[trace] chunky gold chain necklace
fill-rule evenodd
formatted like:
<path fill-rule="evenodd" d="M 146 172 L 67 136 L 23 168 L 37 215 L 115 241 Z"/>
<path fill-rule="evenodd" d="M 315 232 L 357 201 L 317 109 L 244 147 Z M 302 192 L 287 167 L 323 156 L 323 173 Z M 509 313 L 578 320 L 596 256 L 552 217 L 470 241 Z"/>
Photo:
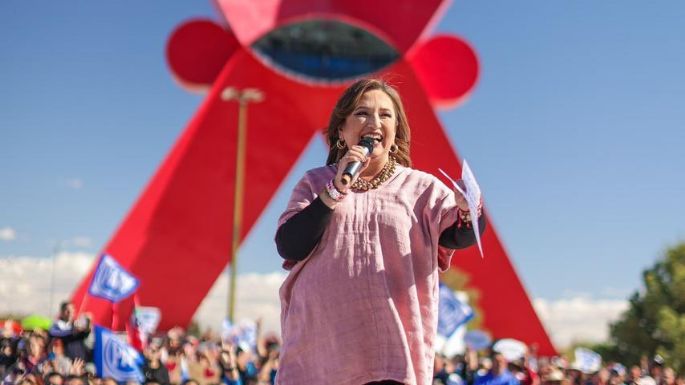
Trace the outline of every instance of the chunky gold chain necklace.
<path fill-rule="evenodd" d="M 372 179 L 368 181 L 359 177 L 356 180 L 351 187 L 353 190 L 362 191 L 367 191 L 371 189 L 376 189 L 383 183 L 389 179 L 395 172 L 396 164 L 395 158 L 391 156 L 386 163 L 380 172 Z"/>

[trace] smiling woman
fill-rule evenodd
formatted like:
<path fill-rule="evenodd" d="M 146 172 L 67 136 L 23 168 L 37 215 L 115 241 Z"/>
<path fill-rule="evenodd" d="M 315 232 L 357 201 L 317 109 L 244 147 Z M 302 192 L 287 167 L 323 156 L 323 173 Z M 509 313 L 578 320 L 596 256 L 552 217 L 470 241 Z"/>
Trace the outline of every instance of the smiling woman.
<path fill-rule="evenodd" d="M 464 197 L 448 188 L 432 175 L 410 168 L 409 148 L 410 130 L 399 94 L 386 82 L 374 79 L 363 79 L 352 84 L 339 99 L 331 116 L 327 133 L 330 149 L 327 165 L 308 171 L 296 186 L 286 209 L 279 220 L 276 242 L 286 268 L 291 271 L 280 289 L 283 339 L 277 383 L 281 385 L 334 383 L 346 385 L 370 384 L 430 384 L 433 373 L 433 341 L 436 333 L 438 272 L 448 268 L 453 250 L 470 246 L 475 242 L 469 216 L 478 214 L 481 233 L 486 223 L 480 213 L 470 213 Z M 343 183 L 343 172 L 352 161 L 362 164 L 360 172 L 354 175 L 350 184 Z M 370 151 L 358 144 L 362 138 L 371 138 Z"/>

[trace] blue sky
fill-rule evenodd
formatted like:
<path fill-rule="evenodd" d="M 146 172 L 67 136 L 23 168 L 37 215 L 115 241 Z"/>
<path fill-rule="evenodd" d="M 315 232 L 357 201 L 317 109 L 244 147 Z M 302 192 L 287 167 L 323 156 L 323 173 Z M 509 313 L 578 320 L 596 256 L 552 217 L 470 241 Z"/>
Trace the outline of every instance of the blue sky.
<path fill-rule="evenodd" d="M 597 298 L 623 298 L 640 286 L 640 273 L 670 245 L 685 239 L 685 132 L 685 3 L 674 0 L 649 4 L 641 1 L 469 1 L 453 1 L 435 32 L 460 34 L 474 46 L 481 62 L 481 78 L 469 100 L 460 107 L 438 113 L 455 147 L 470 163 L 480 181 L 493 221 L 526 287 L 534 297 L 559 298 L 582 294 Z M 97 253 L 107 242 L 202 101 L 202 96 L 188 93 L 173 82 L 163 55 L 167 39 L 175 27 L 191 17 L 219 18 L 210 1 L 176 1 L 58 2 L 7 0 L 0 3 L 0 235 L 0 259 L 21 256 L 48 258 L 59 241 L 63 248 Z M 322 164 L 325 158 L 323 143 L 316 140 L 299 162 L 241 249 L 241 272 L 267 272 L 280 269 L 272 239 L 276 221 L 294 184 L 306 169 Z"/>

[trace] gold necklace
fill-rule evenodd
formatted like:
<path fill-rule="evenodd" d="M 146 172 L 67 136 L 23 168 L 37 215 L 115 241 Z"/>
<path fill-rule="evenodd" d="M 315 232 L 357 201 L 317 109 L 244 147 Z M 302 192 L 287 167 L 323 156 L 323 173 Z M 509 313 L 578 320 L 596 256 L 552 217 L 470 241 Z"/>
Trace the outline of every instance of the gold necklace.
<path fill-rule="evenodd" d="M 395 173 L 396 163 L 395 158 L 391 156 L 378 174 L 372 179 L 368 181 L 359 177 L 356 180 L 351 187 L 353 190 L 362 191 L 367 191 L 373 189 L 377 189 L 380 185 L 386 181 Z"/>

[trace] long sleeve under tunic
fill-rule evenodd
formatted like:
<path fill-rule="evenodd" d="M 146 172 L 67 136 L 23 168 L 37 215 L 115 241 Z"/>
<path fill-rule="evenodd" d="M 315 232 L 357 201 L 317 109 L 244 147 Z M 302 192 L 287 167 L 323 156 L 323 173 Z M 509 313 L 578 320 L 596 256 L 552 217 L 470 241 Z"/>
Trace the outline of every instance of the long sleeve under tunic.
<path fill-rule="evenodd" d="M 299 261 L 304 259 L 314 248 L 320 240 L 332 216 L 333 210 L 324 203 L 318 196 L 312 203 L 280 226 L 277 231 L 276 238 L 277 250 L 283 258 L 292 261 Z M 449 249 L 460 249 L 468 247 L 476 243 L 475 235 L 469 222 L 460 226 L 456 221 L 453 225 L 443 231 L 439 239 L 439 245 Z M 479 216 L 479 232 L 482 234 L 486 226 L 485 216 Z"/>

